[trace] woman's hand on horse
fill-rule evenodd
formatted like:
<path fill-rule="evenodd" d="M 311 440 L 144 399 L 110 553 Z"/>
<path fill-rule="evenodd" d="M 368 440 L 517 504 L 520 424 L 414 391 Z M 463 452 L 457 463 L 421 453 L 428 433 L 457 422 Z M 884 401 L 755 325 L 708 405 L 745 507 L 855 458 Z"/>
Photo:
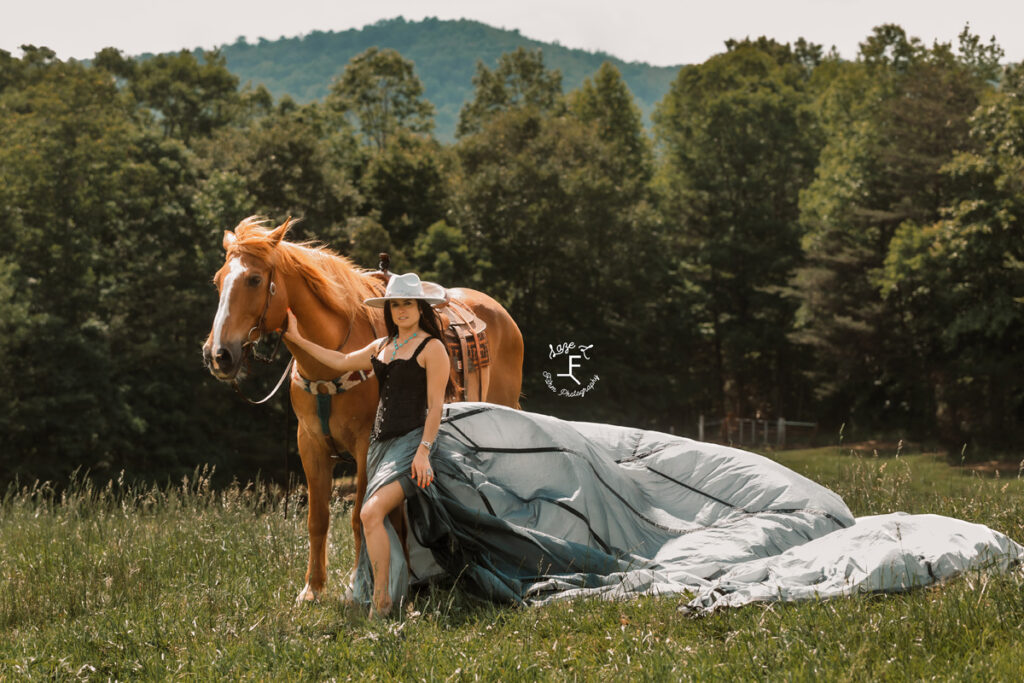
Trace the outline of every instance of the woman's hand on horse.
<path fill-rule="evenodd" d="M 286 325 L 284 333 L 285 339 L 295 342 L 301 341 L 303 339 L 298 330 L 297 320 L 289 307 L 286 311 Z"/>

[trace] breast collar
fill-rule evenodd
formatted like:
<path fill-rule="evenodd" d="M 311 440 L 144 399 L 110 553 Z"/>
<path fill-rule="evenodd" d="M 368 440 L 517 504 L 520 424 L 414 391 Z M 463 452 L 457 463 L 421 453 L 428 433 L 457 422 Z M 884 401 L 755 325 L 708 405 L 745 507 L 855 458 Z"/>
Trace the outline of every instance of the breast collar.
<path fill-rule="evenodd" d="M 318 395 L 334 395 L 341 394 L 353 388 L 373 376 L 373 371 L 354 371 L 333 379 L 317 380 L 311 380 L 304 377 L 300 374 L 297 365 L 293 367 L 292 378 L 302 389 L 311 394 Z"/>

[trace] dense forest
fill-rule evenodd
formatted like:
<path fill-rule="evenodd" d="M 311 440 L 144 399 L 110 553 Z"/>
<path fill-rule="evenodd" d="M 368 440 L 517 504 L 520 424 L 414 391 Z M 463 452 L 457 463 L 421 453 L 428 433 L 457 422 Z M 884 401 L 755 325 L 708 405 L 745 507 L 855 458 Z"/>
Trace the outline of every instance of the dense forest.
<path fill-rule="evenodd" d="M 338 76 L 339 66 L 371 47 L 395 50 L 414 64 L 418 78 L 424 86 L 424 97 L 434 105 L 434 134 L 441 142 L 452 143 L 461 107 L 474 96 L 472 78 L 478 61 L 493 69 L 501 55 L 521 47 L 530 50 L 543 49 L 546 68 L 560 71 L 565 89 L 576 89 L 606 61 L 616 67 L 645 116 L 650 116 L 655 105 L 669 89 L 679 67 L 657 67 L 642 63 L 626 62 L 611 55 L 554 45 L 526 38 L 517 31 L 497 28 L 472 20 L 440 20 L 432 17 L 419 22 L 409 22 L 400 17 L 342 32 L 314 31 L 304 36 L 269 40 L 262 38 L 252 45 L 242 38 L 219 48 L 228 68 L 239 77 L 242 84 L 264 85 L 276 99 L 288 95 L 301 104 L 326 98 L 332 81 Z M 193 52 L 201 59 L 202 49 Z"/>
<path fill-rule="evenodd" d="M 63 478 L 79 466 L 101 476 L 175 477 L 203 462 L 229 477 L 280 476 L 284 445 L 295 441 L 284 400 L 253 409 L 207 374 L 199 354 L 218 302 L 211 276 L 222 263 L 221 234 L 250 214 L 302 218 L 291 239 L 319 239 L 368 268 L 387 250 L 397 272 L 414 269 L 430 280 L 485 289 L 508 307 L 527 340 L 523 407 L 568 417 L 692 433 L 699 413 L 817 420 L 824 431 L 854 439 L 885 434 L 942 443 L 957 460 L 1013 455 L 1024 435 L 1024 320 L 1024 68 L 1000 64 L 1001 50 L 964 30 L 955 44 L 925 45 L 889 24 L 866 37 L 855 60 L 844 60 L 803 39 L 791 45 L 765 39 L 733 41 L 706 62 L 680 68 L 654 111 L 651 134 L 619 68 L 606 61 L 570 91 L 540 50 L 516 48 L 474 68 L 451 144 L 434 137 L 436 110 L 412 61 L 396 50 L 369 46 L 344 65 L 324 96 L 302 104 L 241 83 L 219 52 L 160 55 L 136 61 L 108 48 L 87 63 L 60 60 L 47 48 L 26 46 L 19 57 L 0 51 L 0 435 L 0 479 Z M 592 344 L 587 370 L 601 381 L 580 399 L 548 392 L 542 374 L 552 344 Z"/>

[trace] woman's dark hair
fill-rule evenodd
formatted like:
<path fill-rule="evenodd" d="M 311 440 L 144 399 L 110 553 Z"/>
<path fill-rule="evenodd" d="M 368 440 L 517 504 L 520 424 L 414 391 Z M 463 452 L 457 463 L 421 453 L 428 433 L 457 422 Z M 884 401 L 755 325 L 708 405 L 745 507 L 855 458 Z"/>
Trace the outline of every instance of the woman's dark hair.
<path fill-rule="evenodd" d="M 444 346 L 451 365 L 451 357 L 441 329 L 441 323 L 437 313 L 433 307 L 423 299 L 416 299 L 420 315 L 419 324 L 420 328 L 429 335 L 440 340 Z M 388 341 L 398 338 L 398 328 L 393 319 L 390 308 L 390 300 L 384 307 L 384 318 Z M 457 400 L 460 390 L 452 372 L 449 376 L 445 391 L 445 401 L 451 401 Z"/>
<path fill-rule="evenodd" d="M 419 325 L 428 335 L 436 337 L 443 342 L 443 336 L 441 330 L 441 324 L 436 312 L 431 305 L 422 299 L 416 299 L 420 316 Z M 390 308 L 390 300 L 384 307 L 384 318 L 387 335 L 389 340 L 396 338 L 398 334 L 398 329 L 396 324 L 393 319 Z"/>

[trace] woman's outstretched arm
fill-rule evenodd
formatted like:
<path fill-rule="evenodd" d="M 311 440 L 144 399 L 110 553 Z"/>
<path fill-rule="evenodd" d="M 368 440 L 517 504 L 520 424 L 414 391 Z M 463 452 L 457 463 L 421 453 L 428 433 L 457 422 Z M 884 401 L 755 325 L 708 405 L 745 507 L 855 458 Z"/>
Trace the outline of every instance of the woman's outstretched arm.
<path fill-rule="evenodd" d="M 285 339 L 313 357 L 316 361 L 340 373 L 361 370 L 368 370 L 372 368 L 371 358 L 377 347 L 378 341 L 372 342 L 363 348 L 349 353 L 328 349 L 317 344 L 303 337 L 299 331 L 297 320 L 289 308 L 287 312 L 288 325 L 285 334 Z"/>

